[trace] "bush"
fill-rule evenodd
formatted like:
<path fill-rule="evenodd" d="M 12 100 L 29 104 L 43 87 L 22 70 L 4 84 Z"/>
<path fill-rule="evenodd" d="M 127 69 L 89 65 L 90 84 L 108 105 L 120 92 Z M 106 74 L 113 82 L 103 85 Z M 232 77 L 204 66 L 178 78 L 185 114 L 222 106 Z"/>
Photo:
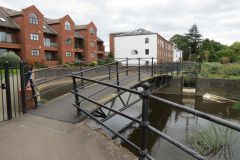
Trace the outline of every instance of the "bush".
<path fill-rule="evenodd" d="M 90 66 L 97 66 L 98 64 L 98 62 L 96 61 L 92 61 L 90 64 Z"/>
<path fill-rule="evenodd" d="M 4 66 L 4 63 L 7 61 L 8 62 L 10 67 L 15 67 L 19 66 L 21 60 L 20 57 L 13 52 L 8 52 L 6 53 L 5 53 L 1 55 L 0 56 L 0 66 Z"/>
<path fill-rule="evenodd" d="M 230 58 L 228 57 L 223 57 L 219 59 L 219 62 L 222 64 L 229 63 L 230 62 Z"/>

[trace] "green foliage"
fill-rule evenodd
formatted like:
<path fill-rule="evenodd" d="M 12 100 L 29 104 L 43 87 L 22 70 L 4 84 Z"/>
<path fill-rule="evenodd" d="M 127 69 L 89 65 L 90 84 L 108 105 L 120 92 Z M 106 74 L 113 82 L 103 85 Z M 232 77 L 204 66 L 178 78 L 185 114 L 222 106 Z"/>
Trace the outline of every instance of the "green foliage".
<path fill-rule="evenodd" d="M 203 128 L 199 126 L 198 132 L 193 135 L 191 135 L 189 139 L 192 146 L 195 149 L 201 154 L 205 155 L 210 156 L 216 155 L 221 149 L 225 149 L 224 150 L 228 149 L 232 141 L 232 130 L 228 128 L 222 126 L 216 125 L 212 123 L 209 128 L 203 129 Z"/>
<path fill-rule="evenodd" d="M 97 66 L 98 64 L 98 62 L 97 61 L 93 61 L 88 65 L 91 66 Z"/>
<path fill-rule="evenodd" d="M 18 56 L 13 52 L 9 52 L 5 53 L 1 55 L 0 56 L 0 66 L 4 66 L 4 63 L 7 61 L 8 62 L 10 67 L 14 67 L 19 66 L 21 60 L 19 56 Z"/>
<path fill-rule="evenodd" d="M 240 110 L 240 101 L 239 101 L 235 103 L 234 103 L 232 107 L 232 109 L 235 109 Z"/>
<path fill-rule="evenodd" d="M 230 47 L 231 50 L 238 55 L 240 55 L 240 42 L 234 42 Z"/>
<path fill-rule="evenodd" d="M 236 53 L 235 55 L 231 49 L 221 49 L 223 50 L 218 50 L 220 51 L 216 52 L 216 54 L 218 58 L 218 60 L 222 58 L 223 57 L 228 57 L 230 60 L 230 62 L 235 62 L 237 58 Z"/>
<path fill-rule="evenodd" d="M 223 64 L 216 62 L 204 62 L 206 63 L 202 63 L 201 68 L 201 74 L 203 77 L 214 78 L 224 78 L 239 79 L 240 77 L 240 65 L 235 63 L 231 63 Z"/>

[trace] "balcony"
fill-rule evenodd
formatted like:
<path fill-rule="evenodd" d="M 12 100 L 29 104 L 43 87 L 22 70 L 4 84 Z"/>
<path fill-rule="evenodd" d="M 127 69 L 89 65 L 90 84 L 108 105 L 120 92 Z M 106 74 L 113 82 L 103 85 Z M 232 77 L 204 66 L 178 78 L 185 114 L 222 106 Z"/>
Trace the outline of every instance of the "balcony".
<path fill-rule="evenodd" d="M 97 48 L 97 53 L 100 54 L 104 54 L 105 49 L 104 45 L 98 45 Z"/>
<path fill-rule="evenodd" d="M 21 49 L 21 45 L 16 42 L 12 41 L 8 41 L 6 40 L 0 39 L 0 48 L 13 49 Z"/>
<path fill-rule="evenodd" d="M 45 42 L 47 41 L 44 42 L 45 50 L 53 51 L 57 51 L 58 44 L 55 42 Z"/>

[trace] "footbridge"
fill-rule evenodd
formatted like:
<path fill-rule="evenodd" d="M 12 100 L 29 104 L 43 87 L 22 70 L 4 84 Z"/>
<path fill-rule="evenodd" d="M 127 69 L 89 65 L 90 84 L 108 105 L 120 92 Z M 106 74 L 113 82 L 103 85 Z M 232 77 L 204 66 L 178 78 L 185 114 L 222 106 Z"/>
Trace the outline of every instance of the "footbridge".
<path fill-rule="evenodd" d="M 30 97 L 25 97 L 26 102 L 27 101 L 33 100 L 35 109 L 29 110 L 29 113 L 41 116 L 68 122 L 75 123 L 79 122 L 87 117 L 89 117 L 105 128 L 117 137 L 131 146 L 137 151 L 139 152 L 139 159 L 143 160 L 148 159 L 155 159 L 147 149 L 147 145 L 148 133 L 151 132 L 158 135 L 167 141 L 193 157 L 200 160 L 205 159 L 205 157 L 189 147 L 177 141 L 171 137 L 155 128 L 148 122 L 149 108 L 149 102 L 151 99 L 170 105 L 175 108 L 224 126 L 240 132 L 240 126 L 234 123 L 222 119 L 196 110 L 161 98 L 153 95 L 156 90 L 169 84 L 174 76 L 178 76 L 183 71 L 197 69 L 199 69 L 199 63 L 194 62 L 158 63 L 154 63 L 154 59 L 143 58 L 131 59 L 125 58 L 115 60 L 106 64 L 90 68 L 81 64 L 77 70 L 51 79 L 37 79 L 36 75 L 40 72 L 44 72 L 48 69 L 53 74 L 58 71 L 56 67 L 33 71 L 29 71 L 24 74 L 33 74 L 30 76 L 30 85 L 25 87 L 26 89 L 31 88 L 31 92 Z M 118 132 L 109 127 L 105 122 L 116 115 L 121 116 L 139 125 L 141 129 L 140 141 L 139 145 L 132 142 Z M 52 93 L 59 92 L 69 85 L 71 86 L 68 93 L 49 101 L 42 101 L 44 95 L 51 96 Z M 140 116 L 136 116 L 127 114 L 123 111 L 137 103 L 141 103 L 142 104 Z M 53 82 L 54 81 L 58 81 L 56 87 L 51 87 L 43 91 L 39 91 L 44 84 Z M 115 108 L 113 106 L 116 101 L 122 103 L 121 107 Z M 132 60 L 138 63 L 134 65 L 129 65 Z M 61 79 L 63 79 L 67 83 L 62 83 Z"/>

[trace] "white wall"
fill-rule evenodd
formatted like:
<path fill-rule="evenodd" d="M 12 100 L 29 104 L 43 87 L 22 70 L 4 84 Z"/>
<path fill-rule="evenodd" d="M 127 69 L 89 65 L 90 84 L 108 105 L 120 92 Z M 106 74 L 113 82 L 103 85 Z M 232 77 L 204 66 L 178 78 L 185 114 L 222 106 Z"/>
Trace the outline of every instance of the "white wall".
<path fill-rule="evenodd" d="M 148 35 L 145 35 L 129 36 L 115 37 L 114 42 L 115 40 L 115 58 L 153 58 L 157 58 L 157 34 L 152 34 Z M 129 65 L 134 65 L 138 64 L 138 60 L 129 60 Z M 138 55 L 132 55 L 132 51 L 134 50 L 136 50 L 138 51 Z M 145 55 L 145 49 L 149 49 L 149 55 Z M 145 44 L 145 38 L 149 38 L 149 43 L 147 44 Z M 146 63 L 143 61 L 141 61 L 141 65 L 143 65 Z M 151 60 L 149 59 L 149 64 L 151 64 Z M 157 62 L 157 60 L 155 59 L 154 62 Z M 124 62 L 121 64 L 125 64 Z"/>
<path fill-rule="evenodd" d="M 176 62 L 180 61 L 182 58 L 182 51 L 175 48 L 173 52 L 173 61 Z"/>

